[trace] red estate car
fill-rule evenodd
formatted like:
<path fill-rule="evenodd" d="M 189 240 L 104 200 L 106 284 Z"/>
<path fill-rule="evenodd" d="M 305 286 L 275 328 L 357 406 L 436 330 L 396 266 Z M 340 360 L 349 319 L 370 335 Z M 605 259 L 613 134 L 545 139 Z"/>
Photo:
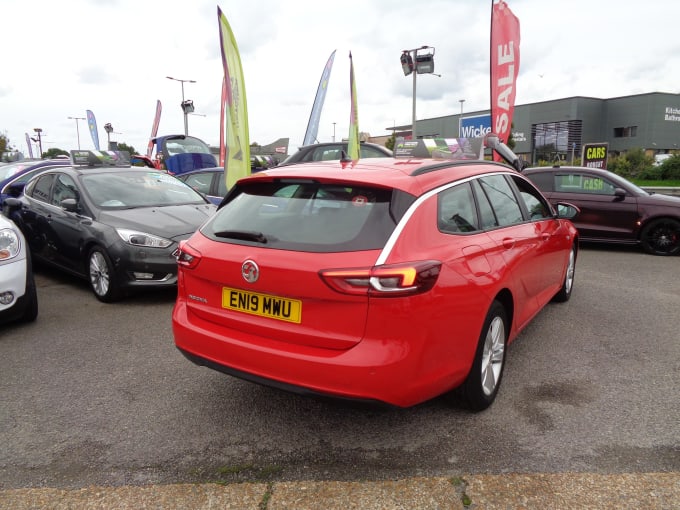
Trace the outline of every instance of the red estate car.
<path fill-rule="evenodd" d="M 211 219 L 180 246 L 178 294 L 172 317 L 176 347 L 193 362 L 254 382 L 303 393 L 410 406 L 458 388 L 474 411 L 491 405 L 499 389 L 507 345 L 550 300 L 567 301 L 571 295 L 578 247 L 577 231 L 566 217 L 578 211 L 567 204 L 560 205 L 561 217 L 528 179 L 506 165 L 483 161 L 377 158 L 351 165 L 339 161 L 311 162 L 266 170 L 240 180 Z"/>

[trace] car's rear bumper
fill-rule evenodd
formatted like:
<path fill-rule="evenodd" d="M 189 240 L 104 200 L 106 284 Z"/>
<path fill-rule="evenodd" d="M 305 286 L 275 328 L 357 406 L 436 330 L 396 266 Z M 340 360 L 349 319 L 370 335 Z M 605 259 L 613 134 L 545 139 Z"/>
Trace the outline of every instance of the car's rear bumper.
<path fill-rule="evenodd" d="M 176 347 L 191 361 L 240 378 L 297 393 L 322 395 L 357 401 L 374 401 L 400 407 L 407 407 L 422 402 L 453 388 L 463 380 L 470 364 L 441 361 L 437 369 L 423 370 L 423 351 L 418 345 L 427 345 L 420 339 L 365 339 L 348 349 L 329 349 L 282 342 L 249 334 L 242 331 L 230 331 L 203 320 L 192 314 L 183 299 L 178 299 L 173 310 L 172 324 Z"/>

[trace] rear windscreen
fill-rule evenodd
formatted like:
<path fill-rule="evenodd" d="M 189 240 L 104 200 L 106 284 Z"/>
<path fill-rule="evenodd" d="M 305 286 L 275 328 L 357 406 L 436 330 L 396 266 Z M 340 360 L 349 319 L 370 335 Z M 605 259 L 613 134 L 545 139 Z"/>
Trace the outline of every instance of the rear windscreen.
<path fill-rule="evenodd" d="M 393 231 L 406 206 L 395 206 L 412 202 L 413 197 L 391 189 L 351 185 L 310 182 L 257 182 L 239 186 L 207 224 L 201 230 L 203 234 L 215 240 L 239 243 L 255 244 L 276 249 L 315 252 L 355 251 L 381 249 Z"/>

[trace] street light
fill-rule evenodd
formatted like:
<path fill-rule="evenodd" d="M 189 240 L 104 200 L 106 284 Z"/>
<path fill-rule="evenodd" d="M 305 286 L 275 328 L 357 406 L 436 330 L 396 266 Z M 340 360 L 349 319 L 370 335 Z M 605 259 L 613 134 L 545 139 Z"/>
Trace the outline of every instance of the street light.
<path fill-rule="evenodd" d="M 434 58 L 435 48 L 425 45 L 419 48 L 407 50 L 403 50 L 400 57 L 400 61 L 405 77 L 412 73 L 413 77 L 412 119 L 412 139 L 417 139 L 416 130 L 416 78 L 417 74 L 434 74 Z M 417 53 L 424 50 L 424 53 Z"/>
<path fill-rule="evenodd" d="M 182 99 L 181 106 L 184 116 L 184 130 L 185 136 L 188 135 L 188 114 L 194 111 L 193 101 L 189 100 L 185 100 L 184 91 L 184 83 L 196 83 L 196 80 L 180 79 L 175 78 L 168 76 L 165 78 L 172 80 L 181 82 L 182 94 Z"/>
<path fill-rule="evenodd" d="M 81 148 L 80 144 L 79 131 L 79 125 L 78 121 L 81 120 L 86 120 L 86 118 L 78 117 L 73 117 L 69 116 L 68 119 L 75 120 L 76 122 L 77 135 L 78 147 L 79 151 Z"/>
<path fill-rule="evenodd" d="M 459 125 L 458 136 L 461 137 L 461 129 L 463 110 L 463 105 L 465 101 L 465 99 L 461 99 L 459 100 L 460 104 L 460 110 Z"/>

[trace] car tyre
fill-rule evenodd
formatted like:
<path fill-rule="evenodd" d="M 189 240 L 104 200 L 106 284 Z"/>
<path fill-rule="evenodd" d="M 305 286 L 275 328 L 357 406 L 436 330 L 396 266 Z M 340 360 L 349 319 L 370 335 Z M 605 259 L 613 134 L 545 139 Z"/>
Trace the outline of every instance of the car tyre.
<path fill-rule="evenodd" d="M 576 244 L 571 249 L 569 256 L 568 265 L 566 271 L 564 280 L 561 288 L 551 301 L 558 302 L 566 302 L 570 299 L 573 288 L 577 251 Z"/>
<path fill-rule="evenodd" d="M 90 252 L 88 256 L 88 272 L 90 285 L 95 295 L 100 301 L 108 303 L 115 301 L 119 298 L 119 289 L 116 281 L 114 268 L 111 260 L 107 253 L 99 247 L 95 247 Z"/>
<path fill-rule="evenodd" d="M 651 221 L 643 227 L 640 238 L 643 250 L 648 253 L 656 255 L 675 255 L 680 253 L 680 221 L 672 218 L 662 218 Z"/>
<path fill-rule="evenodd" d="M 478 343 L 472 368 L 461 388 L 461 394 L 473 411 L 481 411 L 489 407 L 493 402 L 499 390 L 505 363 L 508 332 L 508 322 L 506 310 L 499 301 L 494 301 L 487 314 Z"/>

